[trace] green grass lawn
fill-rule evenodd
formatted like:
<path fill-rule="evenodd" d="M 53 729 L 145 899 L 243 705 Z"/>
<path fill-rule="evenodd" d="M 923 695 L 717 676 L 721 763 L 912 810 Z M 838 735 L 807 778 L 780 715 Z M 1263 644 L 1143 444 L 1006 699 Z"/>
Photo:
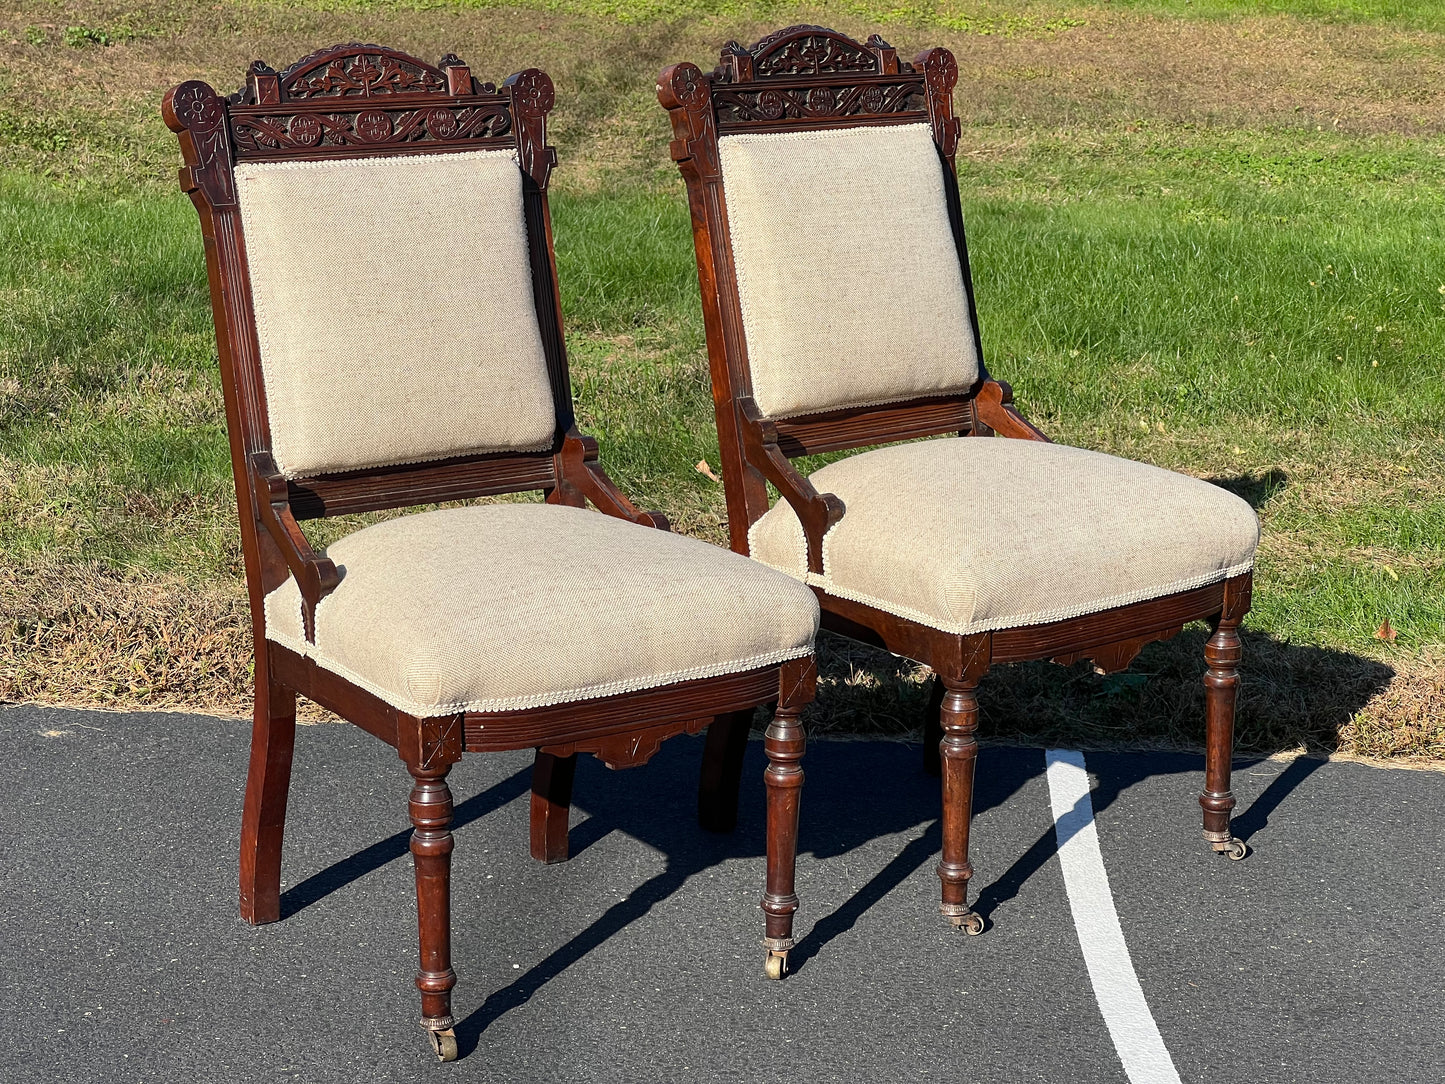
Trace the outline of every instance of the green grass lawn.
<path fill-rule="evenodd" d="M 853 34 L 880 27 L 907 52 L 941 40 L 966 59 L 959 89 L 961 183 L 986 353 L 992 372 L 1013 383 L 1023 409 L 1053 437 L 1214 479 L 1253 500 L 1265 525 L 1246 655 L 1240 739 L 1250 748 L 1318 747 L 1370 754 L 1445 757 L 1445 107 L 1445 97 L 1408 89 L 1445 63 L 1445 4 L 1145 0 L 1094 6 L 1024 3 L 869 10 L 864 6 L 650 4 L 644 7 L 582 2 L 528 8 L 426 1 L 227 5 L 210 27 L 188 6 L 161 3 L 122 12 L 92 3 L 14 13 L 0 31 L 0 637 L 0 698 L 242 708 L 246 673 L 238 550 L 205 271 L 194 210 L 174 187 L 175 145 L 154 110 L 166 85 L 200 74 L 229 87 L 252 54 L 282 63 L 329 40 L 384 40 L 429 56 L 454 47 L 487 79 L 536 63 L 557 77 L 559 165 L 551 201 L 579 415 L 623 488 L 691 534 L 724 540 L 722 488 L 693 469 L 699 459 L 717 462 L 689 224 L 649 76 L 671 59 L 704 60 L 723 41 L 794 21 L 830 21 Z M 991 674 L 983 696 L 986 731 L 1001 739 L 1197 743 L 1201 732 L 1200 631 L 1148 650 L 1130 673 L 1099 680 L 1084 667 L 1010 666 Z M 925 692 L 911 663 L 829 641 L 817 726 L 881 734 L 914 731 Z M 76 73 L 98 71 L 104 95 L 77 87 Z M 1161 40 L 1172 50 L 1155 66 L 1137 59 Z M 1386 618 L 1398 639 L 1375 637 Z M 351 524 L 324 524 L 322 540 Z"/>

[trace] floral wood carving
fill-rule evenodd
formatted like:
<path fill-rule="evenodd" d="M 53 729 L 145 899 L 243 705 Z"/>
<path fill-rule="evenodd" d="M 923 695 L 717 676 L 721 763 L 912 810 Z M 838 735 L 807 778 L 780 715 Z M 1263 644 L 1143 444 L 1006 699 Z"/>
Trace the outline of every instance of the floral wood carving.
<path fill-rule="evenodd" d="M 518 113 L 529 118 L 540 118 L 549 113 L 555 103 L 555 93 L 552 81 L 545 73 L 537 69 L 527 69 L 508 81 L 514 106 Z"/>
<path fill-rule="evenodd" d="M 705 178 L 717 178 L 721 173 L 717 154 L 715 114 L 712 101 L 711 77 L 704 75 L 696 65 L 684 61 L 662 72 L 657 88 L 660 102 L 670 110 L 679 110 L 673 114 L 675 138 L 669 150 L 674 160 L 681 162 L 685 160 Z"/>
<path fill-rule="evenodd" d="M 871 48 L 827 28 L 813 25 L 799 25 L 783 29 L 762 39 L 749 49 L 732 40 L 723 49 L 719 74 L 729 73 L 737 81 L 761 78 L 859 73 L 879 73 L 883 70 L 880 55 Z M 889 48 L 878 39 L 884 49 Z"/>
<path fill-rule="evenodd" d="M 290 99 L 310 99 L 320 97 L 367 97 L 405 93 L 445 93 L 446 82 L 439 71 L 428 66 L 405 60 L 376 46 L 355 45 L 356 53 L 320 59 L 335 50 L 327 50 L 299 62 L 281 76 L 284 89 Z"/>
<path fill-rule="evenodd" d="M 516 121 L 516 142 L 519 160 L 523 170 L 535 180 L 539 188 L 545 190 L 551 170 L 555 163 L 555 151 L 546 144 L 546 117 L 553 106 L 555 98 L 553 83 L 547 74 L 537 69 L 527 69 L 508 78 L 503 86 L 509 95 Z"/>
<path fill-rule="evenodd" d="M 230 158 L 230 144 L 226 132 L 224 103 L 209 85 L 198 81 L 188 81 L 177 86 L 167 97 L 163 105 L 163 114 L 169 126 L 179 133 L 184 133 L 183 148 L 187 150 L 187 166 L 193 186 L 202 189 L 213 206 L 228 206 L 236 203 Z M 190 148 L 184 147 L 188 139 Z"/>
<path fill-rule="evenodd" d="M 244 158 L 281 151 L 350 146 L 379 147 L 408 143 L 453 142 L 507 135 L 512 123 L 504 104 L 469 107 L 432 106 L 427 108 L 397 109 L 369 108 L 351 112 L 254 115 L 234 114 L 232 119 L 233 135 L 239 156 Z"/>
<path fill-rule="evenodd" d="M 730 86 L 715 87 L 713 94 L 719 123 L 728 123 L 793 119 L 816 119 L 921 112 L 926 108 L 923 80 L 914 79 L 893 84 L 872 83 L 839 87 L 816 86 L 808 89 L 755 89 Z"/>
<path fill-rule="evenodd" d="M 497 87 L 489 82 L 473 86 L 468 66 L 454 54 L 446 54 L 434 67 L 405 54 L 374 45 L 352 43 L 328 47 L 308 55 L 279 74 L 263 61 L 253 61 L 248 71 L 246 84 L 228 100 L 234 105 L 277 106 L 283 99 L 309 102 L 333 98 L 369 99 L 421 94 L 443 95 L 494 94 Z"/>
<path fill-rule="evenodd" d="M 949 50 L 940 47 L 931 50 L 919 58 L 919 65 L 924 73 L 928 108 L 935 141 L 951 162 L 955 154 L 961 126 L 952 113 L 952 91 L 957 81 L 958 69 L 956 60 Z"/>

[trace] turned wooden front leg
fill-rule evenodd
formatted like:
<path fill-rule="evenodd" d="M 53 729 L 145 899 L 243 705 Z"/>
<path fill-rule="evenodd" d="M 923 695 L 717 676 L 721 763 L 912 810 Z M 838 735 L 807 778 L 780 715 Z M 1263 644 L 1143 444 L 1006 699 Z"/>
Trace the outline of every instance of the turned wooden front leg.
<path fill-rule="evenodd" d="M 1236 697 L 1240 679 L 1237 671 L 1243 654 L 1238 630 L 1240 618 L 1231 620 L 1219 619 L 1205 647 L 1205 655 L 1208 668 L 1204 677 L 1206 692 L 1206 752 L 1204 789 L 1199 799 L 1203 812 L 1203 830 L 1205 839 L 1218 851 L 1228 851 L 1233 840 L 1230 820 L 1236 801 L 1231 791 L 1231 775 Z"/>
<path fill-rule="evenodd" d="M 967 901 L 968 884 L 973 872 L 969 859 L 969 839 L 977 745 L 978 710 L 975 681 L 947 685 L 940 714 L 943 736 L 940 745 L 942 784 L 942 857 L 937 869 L 942 885 L 941 911 L 952 924 L 974 934 L 982 930 L 982 919 L 969 908 Z"/>
<path fill-rule="evenodd" d="M 805 778 L 800 762 L 805 750 L 805 735 L 799 719 L 801 708 L 780 705 L 764 736 L 764 749 L 769 762 L 764 774 L 767 796 L 767 862 L 766 889 L 761 905 L 766 917 L 766 944 L 771 952 L 785 952 L 793 947 L 792 929 L 794 916 L 799 904 L 795 891 L 795 870 L 801 787 Z"/>
<path fill-rule="evenodd" d="M 445 780 L 450 764 L 429 768 L 407 765 L 414 781 L 409 804 L 410 818 L 414 829 L 410 843 L 415 868 L 420 946 L 420 969 L 415 982 L 422 995 L 422 1027 L 430 1031 L 443 1031 L 453 1027 L 450 992 L 457 981 L 450 963 L 450 865 L 454 842 L 450 827 L 453 815 L 453 798 Z"/>

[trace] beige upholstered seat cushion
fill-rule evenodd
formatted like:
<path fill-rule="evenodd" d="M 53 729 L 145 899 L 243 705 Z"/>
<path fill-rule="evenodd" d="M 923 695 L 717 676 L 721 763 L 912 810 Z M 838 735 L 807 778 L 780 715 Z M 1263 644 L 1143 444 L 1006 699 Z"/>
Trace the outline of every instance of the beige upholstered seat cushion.
<path fill-rule="evenodd" d="M 755 400 L 766 415 L 787 416 L 969 389 L 977 378 L 978 364 L 966 293 L 945 200 L 943 168 L 927 124 L 804 132 L 728 135 L 719 140 L 725 199 Z"/>
<path fill-rule="evenodd" d="M 363 687 L 399 709 L 421 717 L 462 711 L 504 711 L 586 699 L 756 668 L 809 653 L 817 627 L 819 607 L 810 589 L 749 559 L 696 540 L 622 521 L 591 510 L 536 504 L 501 504 L 417 513 L 364 528 L 333 544 L 327 552 L 343 575 L 340 584 L 317 608 L 315 645 L 303 639 L 298 587 L 290 579 L 264 600 L 267 637 Z"/>
<path fill-rule="evenodd" d="M 274 455 L 282 472 L 291 477 L 492 451 L 549 447 L 555 430 L 553 401 L 533 301 L 520 169 L 511 151 L 478 152 L 309 162 L 240 163 L 235 172 L 256 320 Z"/>
<path fill-rule="evenodd" d="M 1209 483 L 1133 461 L 1061 445 L 1006 438 L 947 438 L 872 450 L 826 466 L 809 478 L 820 492 L 832 492 L 844 500 L 846 512 L 824 539 L 824 575 L 808 575 L 802 528 L 791 508 L 781 500 L 753 525 L 748 539 L 753 557 L 828 591 L 948 632 L 967 633 L 1050 622 L 1210 584 L 1251 569 L 1259 536 L 1257 519 L 1247 502 Z"/>

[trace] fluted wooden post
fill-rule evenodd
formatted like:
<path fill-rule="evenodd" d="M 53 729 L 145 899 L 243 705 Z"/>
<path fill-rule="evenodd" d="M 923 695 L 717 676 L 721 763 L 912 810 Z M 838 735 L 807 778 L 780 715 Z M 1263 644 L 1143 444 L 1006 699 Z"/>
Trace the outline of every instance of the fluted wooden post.
<path fill-rule="evenodd" d="M 800 903 L 794 889 L 801 789 L 805 777 L 800 763 L 805 751 L 805 733 L 800 721 L 801 709 L 815 697 L 817 672 L 815 658 L 810 655 L 784 663 L 780 675 L 778 700 L 773 719 L 764 734 L 764 749 L 768 762 L 764 775 L 767 804 L 767 843 L 766 886 L 761 905 L 765 915 L 766 974 L 775 980 L 786 976 L 788 952 L 793 948 L 793 919 Z"/>

